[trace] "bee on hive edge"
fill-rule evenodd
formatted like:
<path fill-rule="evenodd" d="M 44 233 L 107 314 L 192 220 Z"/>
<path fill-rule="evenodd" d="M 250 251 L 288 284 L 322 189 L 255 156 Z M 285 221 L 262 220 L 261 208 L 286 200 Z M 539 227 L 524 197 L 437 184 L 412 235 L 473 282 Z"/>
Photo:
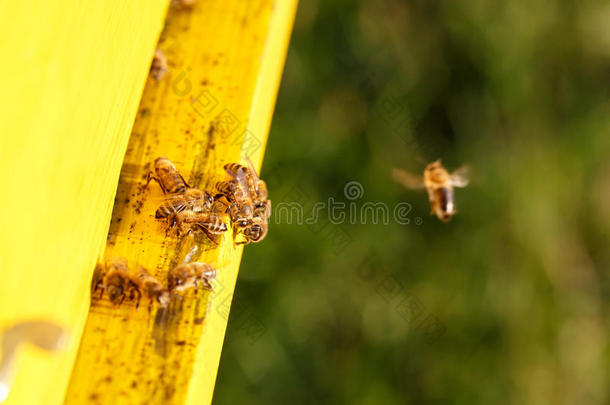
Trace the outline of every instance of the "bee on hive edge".
<path fill-rule="evenodd" d="M 212 265 L 201 262 L 194 262 L 192 263 L 183 263 L 173 268 L 168 274 L 168 287 L 171 292 L 180 292 L 192 288 L 196 289 L 200 286 L 205 289 L 211 291 L 214 289 L 210 282 L 215 279 L 217 275 L 217 271 Z"/>
<path fill-rule="evenodd" d="M 149 273 L 147 269 L 140 265 L 137 274 L 134 275 L 132 279 L 138 290 L 150 299 L 149 306 L 149 311 L 151 307 L 153 300 L 157 301 L 161 307 L 166 307 L 169 303 L 169 294 L 167 289 L 153 276 Z M 137 309 L 139 306 L 140 297 L 139 296 L 136 305 Z"/>
<path fill-rule="evenodd" d="M 442 222 L 447 222 L 457 213 L 455 205 L 453 187 L 466 187 L 468 184 L 468 166 L 463 166 L 450 173 L 443 166 L 440 159 L 439 159 L 427 165 L 422 176 L 415 175 L 404 170 L 395 168 L 392 172 L 392 176 L 394 180 L 409 189 L 417 189 L 426 188 L 431 206 L 431 214 L 437 216 Z"/>
<path fill-rule="evenodd" d="M 162 79 L 162 78 L 169 70 L 167 62 L 167 58 L 165 54 L 158 48 L 155 51 L 152 63 L 151 64 L 150 73 L 153 78 L 158 81 Z"/>
<path fill-rule="evenodd" d="M 210 193 L 196 188 L 187 188 L 183 194 L 167 195 L 163 204 L 156 211 L 155 216 L 157 219 L 166 218 L 169 220 L 175 220 L 175 214 L 185 211 L 187 211 L 194 213 L 202 213 L 210 211 L 214 202 L 214 199 Z M 171 223 L 170 226 L 172 226 L 176 223 Z"/>
<path fill-rule="evenodd" d="M 267 187 L 265 182 L 259 178 L 252 162 L 248 156 L 248 167 L 235 163 L 229 163 L 224 165 L 225 172 L 229 175 L 230 178 L 237 181 L 252 201 L 257 202 L 266 200 L 268 197 Z"/>
<path fill-rule="evenodd" d="M 234 236 L 236 240 L 241 236 L 244 238 L 240 241 L 235 243 L 235 245 L 254 243 L 261 241 L 266 236 L 268 229 L 268 222 L 263 218 L 257 216 L 237 222 L 234 226 Z"/>
<path fill-rule="evenodd" d="M 131 300 L 137 296 L 137 300 L 139 301 L 141 294 L 138 287 L 129 274 L 129 270 L 126 259 L 120 258 L 115 258 L 106 263 L 106 265 L 95 286 L 94 291 L 101 288 L 100 300 L 103 296 L 104 291 L 107 291 L 111 303 L 119 305 L 126 299 Z"/>
<path fill-rule="evenodd" d="M 178 237 L 182 234 L 189 234 L 196 231 L 201 230 L 214 244 L 218 244 L 213 235 L 220 235 L 227 231 L 227 227 L 223 220 L 217 215 L 210 212 L 204 213 L 197 213 L 189 211 L 184 211 L 173 215 L 172 221 L 176 224 Z"/>
<path fill-rule="evenodd" d="M 173 163 L 168 158 L 162 157 L 158 157 L 154 163 L 154 172 L 149 172 L 145 187 L 148 187 L 151 180 L 155 180 L 159 185 L 163 191 L 164 194 L 184 194 L 187 189 L 191 188 L 186 182 Z"/>
<path fill-rule="evenodd" d="M 225 213 L 229 213 L 235 241 L 242 235 L 243 240 L 235 244 L 245 244 L 262 240 L 266 235 L 268 227 L 268 220 L 271 214 L 271 201 L 267 199 L 268 195 L 266 183 L 259 178 L 249 157 L 247 166 L 236 163 L 230 163 L 223 165 L 229 179 L 216 184 L 216 190 L 215 201 L 225 204 Z"/>

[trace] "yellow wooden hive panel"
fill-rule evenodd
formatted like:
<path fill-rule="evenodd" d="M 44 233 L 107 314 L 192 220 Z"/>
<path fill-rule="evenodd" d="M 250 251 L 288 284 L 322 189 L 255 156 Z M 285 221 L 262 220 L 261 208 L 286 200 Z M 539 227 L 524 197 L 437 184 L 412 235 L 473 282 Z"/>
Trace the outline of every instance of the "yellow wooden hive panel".
<path fill-rule="evenodd" d="M 179 239 L 165 232 L 164 225 L 153 217 L 163 194 L 154 182 L 146 190 L 143 186 L 155 157 L 166 156 L 173 161 L 190 185 L 210 189 L 225 176 L 223 166 L 227 162 L 246 162 L 246 155 L 260 168 L 296 6 L 294 0 L 198 0 L 193 8 L 171 8 L 159 46 L 167 56 L 170 72 L 158 82 L 149 78 L 124 161 L 104 258 L 126 257 L 132 267 L 140 263 L 165 282 L 168 269 L 182 261 L 195 244 L 191 238 Z M 182 300 L 175 296 L 166 311 L 155 306 L 148 312 L 146 299 L 138 310 L 131 301 L 115 307 L 106 299 L 93 299 L 66 398 L 68 404 L 94 403 L 107 404 L 205 404 L 211 402 L 230 305 L 243 247 L 234 245 L 230 230 L 223 237 L 218 247 L 204 241 L 194 258 L 215 265 L 219 271 L 214 293 L 190 291 Z"/>
<path fill-rule="evenodd" d="M 0 330 L 29 319 L 41 319 L 55 322 L 65 327 L 69 338 L 64 351 L 52 354 L 25 346 L 18 354 L 15 379 L 7 404 L 57 404 L 63 401 L 89 305 L 89 284 L 93 267 L 104 246 L 120 169 L 152 55 L 162 27 L 168 4 L 167 0 L 58 1 L 0 1 L 0 10 L 0 237 Z"/>

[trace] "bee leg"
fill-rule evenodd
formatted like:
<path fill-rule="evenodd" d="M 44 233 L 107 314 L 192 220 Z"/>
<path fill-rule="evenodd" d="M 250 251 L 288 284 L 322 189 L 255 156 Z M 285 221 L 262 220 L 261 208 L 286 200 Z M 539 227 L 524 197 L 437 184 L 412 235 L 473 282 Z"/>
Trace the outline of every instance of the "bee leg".
<path fill-rule="evenodd" d="M 213 234 L 210 233 L 205 227 L 201 227 L 202 230 L 211 241 L 212 241 L 217 247 L 219 243 L 214 239 Z"/>
<path fill-rule="evenodd" d="M 205 279 L 202 279 L 202 284 L 204 288 L 205 289 L 209 291 L 213 291 L 213 287 L 209 281 L 209 280 Z"/>
<path fill-rule="evenodd" d="M 136 309 L 140 308 L 139 307 L 140 302 L 142 294 L 141 293 L 139 290 L 139 289 L 134 288 L 132 291 L 132 295 L 137 295 L 136 304 Z"/>
<path fill-rule="evenodd" d="M 232 228 L 233 238 L 235 242 L 236 236 L 237 238 L 238 232 L 236 226 L 236 224 L 232 224 Z"/>
<path fill-rule="evenodd" d="M 124 293 L 122 293 L 121 298 L 118 304 L 119 305 L 121 305 L 123 302 L 126 296 L 126 294 Z"/>
<path fill-rule="evenodd" d="M 191 231 L 190 227 L 187 227 L 184 222 L 181 222 L 176 224 L 176 236 L 179 238 L 184 235 L 185 236 L 190 234 L 192 232 Z"/>
<path fill-rule="evenodd" d="M 191 188 L 191 187 L 185 180 L 182 175 L 178 172 L 179 177 L 180 177 L 184 184 L 187 188 Z"/>
<path fill-rule="evenodd" d="M 154 172 L 150 171 L 149 172 L 147 176 L 147 180 L 145 185 L 144 188 L 147 189 L 151 180 L 154 180 L 159 184 L 165 195 L 166 191 L 163 186 L 163 185 L 159 180 L 153 173 Z"/>

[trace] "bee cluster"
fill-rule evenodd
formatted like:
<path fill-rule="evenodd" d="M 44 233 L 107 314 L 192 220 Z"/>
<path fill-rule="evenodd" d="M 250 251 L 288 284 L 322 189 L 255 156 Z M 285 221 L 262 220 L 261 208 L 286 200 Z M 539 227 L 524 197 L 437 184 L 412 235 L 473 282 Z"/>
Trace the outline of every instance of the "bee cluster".
<path fill-rule="evenodd" d="M 149 271 L 139 264 L 136 269 L 129 268 L 127 260 L 123 258 L 114 258 L 103 266 L 99 266 L 94 279 L 93 293 L 100 289 L 100 300 L 106 291 L 112 304 L 120 305 L 126 300 L 130 301 L 135 300 L 138 309 L 142 295 L 149 299 L 149 311 L 154 300 L 162 307 L 167 307 L 170 301 L 170 292 L 177 293 L 188 289 L 201 287 L 207 290 L 212 290 L 211 281 L 216 278 L 217 270 L 209 264 L 200 262 L 186 263 L 174 267 L 168 274 L 168 288 L 164 287 L 160 281 L 149 273 Z"/>
<path fill-rule="evenodd" d="M 217 244 L 215 237 L 229 230 L 224 219 L 228 217 L 235 244 L 244 244 L 261 241 L 267 234 L 269 217 L 271 213 L 271 202 L 268 198 L 266 183 L 258 177 L 251 163 L 247 167 L 233 162 L 223 166 L 227 176 L 225 181 L 218 182 L 212 192 L 202 190 L 189 186 L 172 162 L 168 158 L 160 157 L 154 161 L 154 172 L 149 172 L 146 187 L 153 179 L 160 185 L 165 197 L 163 204 L 156 210 L 155 217 L 167 221 L 168 229 L 175 228 L 177 235 L 187 234 L 202 231 L 213 243 Z"/>
<path fill-rule="evenodd" d="M 192 187 L 186 182 L 173 163 L 168 158 L 160 157 L 154 161 L 154 171 L 148 174 L 146 187 L 152 179 L 158 183 L 164 195 L 163 203 L 156 209 L 155 218 L 166 221 L 169 230 L 175 229 L 177 235 L 190 235 L 202 231 L 213 243 L 218 244 L 215 238 L 229 229 L 225 221 L 228 217 L 235 244 L 246 244 L 260 241 L 266 236 L 271 209 L 265 182 L 259 178 L 250 161 L 248 167 L 235 163 L 225 164 L 224 169 L 227 175 L 227 179 L 216 184 L 215 190 L 211 192 Z M 201 262 L 189 262 L 188 256 L 185 262 L 169 270 L 167 278 L 167 288 L 141 265 L 137 265 L 135 269 L 130 269 L 126 260 L 122 258 L 113 259 L 104 266 L 99 266 L 93 284 L 93 294 L 100 290 L 100 298 L 107 292 L 111 303 L 119 305 L 125 300 L 130 301 L 135 300 L 137 308 L 143 295 L 149 299 L 149 310 L 155 300 L 161 307 L 166 307 L 170 301 L 170 293 L 178 293 L 192 288 L 212 290 L 211 281 L 216 278 L 217 270 L 209 264 Z"/>
<path fill-rule="evenodd" d="M 216 184 L 216 190 L 215 201 L 224 205 L 229 216 L 234 235 L 243 235 L 243 241 L 236 243 L 241 244 L 260 241 L 266 236 L 269 218 L 271 214 L 271 202 L 268 198 L 266 183 L 258 177 L 250 162 L 249 168 L 233 162 L 224 166 L 228 179 Z"/>

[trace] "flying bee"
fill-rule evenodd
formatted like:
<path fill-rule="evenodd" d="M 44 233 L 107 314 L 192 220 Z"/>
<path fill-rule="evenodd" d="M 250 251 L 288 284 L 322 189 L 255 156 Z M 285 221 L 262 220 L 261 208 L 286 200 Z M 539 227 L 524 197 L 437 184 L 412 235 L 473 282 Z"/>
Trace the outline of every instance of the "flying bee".
<path fill-rule="evenodd" d="M 209 264 L 201 262 L 195 262 L 191 263 L 184 263 L 177 266 L 168 272 L 168 287 L 171 292 L 178 292 L 186 290 L 190 288 L 197 288 L 200 286 L 207 290 L 212 291 L 211 280 L 215 279 L 217 275 L 217 270 Z"/>
<path fill-rule="evenodd" d="M 164 157 L 158 157 L 154 163 L 154 172 L 149 172 L 145 187 L 147 187 L 151 179 L 156 181 L 162 189 L 164 194 L 184 194 L 187 188 L 191 188 L 186 182 L 173 163 L 168 159 Z"/>
<path fill-rule="evenodd" d="M 223 220 L 217 215 L 210 213 L 196 213 L 189 211 L 184 211 L 179 213 L 175 214 L 175 222 L 177 225 L 177 231 L 178 235 L 185 233 L 190 233 L 194 231 L 201 230 L 213 243 L 218 244 L 213 235 L 219 235 L 227 231 L 227 227 Z"/>
<path fill-rule="evenodd" d="M 443 167 L 440 158 L 426 166 L 423 176 L 418 176 L 400 169 L 393 169 L 392 174 L 394 180 L 409 189 L 417 189 L 426 188 L 431 206 L 431 215 L 435 214 L 442 222 L 447 222 L 457 213 L 454 201 L 454 187 L 466 187 L 468 184 L 468 168 L 463 166 L 450 173 Z"/>
<path fill-rule="evenodd" d="M 169 293 L 156 278 L 151 275 L 143 266 L 139 266 L 138 273 L 132 278 L 139 291 L 145 295 L 150 299 L 149 306 L 149 311 L 151 307 L 154 299 L 163 307 L 166 307 L 169 303 Z M 135 307 L 138 308 L 139 306 L 140 297 L 139 296 Z"/>
<path fill-rule="evenodd" d="M 168 70 L 167 58 L 163 52 L 158 48 L 155 51 L 153 59 L 150 70 L 150 72 L 153 78 L 158 81 L 167 73 L 169 69 Z"/>
<path fill-rule="evenodd" d="M 101 289 L 100 300 L 103 296 L 104 290 L 108 292 L 109 299 L 114 304 L 121 304 L 125 298 L 132 299 L 137 295 L 138 296 L 137 300 L 139 301 L 141 294 L 137 286 L 133 281 L 129 274 L 128 264 L 126 260 L 122 258 L 116 258 L 106 264 L 105 270 L 102 271 L 102 276 L 97 283 L 94 290 Z"/>
<path fill-rule="evenodd" d="M 168 220 L 175 220 L 175 214 L 186 210 L 195 213 L 201 213 L 210 211 L 215 200 L 209 192 L 194 188 L 188 188 L 183 194 L 171 195 L 166 197 L 165 201 L 156 211 L 155 216 L 157 219 L 164 218 L 168 218 Z"/>

